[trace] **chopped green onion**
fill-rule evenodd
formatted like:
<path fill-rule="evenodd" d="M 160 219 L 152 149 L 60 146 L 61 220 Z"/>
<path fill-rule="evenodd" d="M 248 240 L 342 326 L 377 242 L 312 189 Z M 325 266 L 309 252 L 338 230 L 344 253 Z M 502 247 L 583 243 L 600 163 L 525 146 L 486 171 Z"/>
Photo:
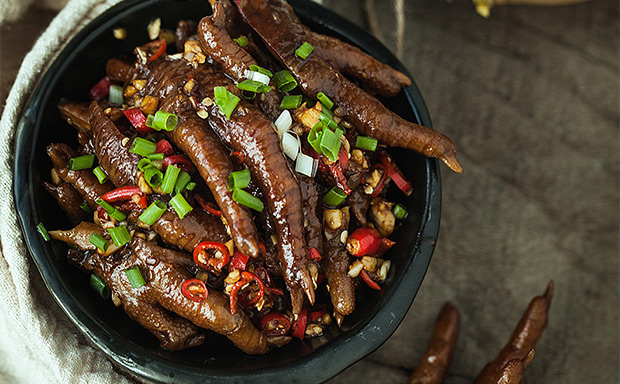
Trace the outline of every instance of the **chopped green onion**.
<path fill-rule="evenodd" d="M 302 152 L 300 152 L 297 157 L 295 164 L 295 171 L 303 174 L 310 177 L 315 177 L 318 166 L 318 162 L 319 160 L 307 155 Z"/>
<path fill-rule="evenodd" d="M 323 129 L 324 127 L 322 123 L 321 122 L 317 122 L 312 128 L 308 135 L 307 139 L 309 143 L 315 150 L 317 152 L 320 154 L 322 151 L 320 145 L 323 133 Z"/>
<path fill-rule="evenodd" d="M 295 52 L 296 55 L 301 58 L 305 60 L 308 56 L 314 49 L 314 47 L 310 44 L 308 42 L 304 42 Z"/>
<path fill-rule="evenodd" d="M 170 205 L 174 208 L 180 219 L 182 219 L 188 213 L 194 209 L 185 199 L 181 193 L 177 193 L 170 201 Z"/>
<path fill-rule="evenodd" d="M 133 288 L 139 288 L 145 285 L 146 285 L 146 283 L 138 267 L 139 266 L 135 266 L 126 270 L 125 271 L 125 272 Z"/>
<path fill-rule="evenodd" d="M 329 129 L 324 129 L 323 132 L 320 143 L 321 153 L 323 153 L 326 157 L 332 161 L 338 160 L 338 153 L 340 149 L 341 145 L 338 134 L 333 132 Z"/>
<path fill-rule="evenodd" d="M 139 216 L 139 220 L 144 223 L 150 226 L 154 224 L 161 216 L 166 210 L 166 206 L 162 201 L 156 200 Z"/>
<path fill-rule="evenodd" d="M 245 169 L 241 171 L 231 172 L 228 177 L 228 188 L 231 192 L 236 188 L 245 188 L 250 184 L 251 177 L 249 169 Z"/>
<path fill-rule="evenodd" d="M 93 211 L 90 207 L 86 201 L 84 201 L 80 206 L 80 208 L 88 214 L 92 214 L 93 212 Z"/>
<path fill-rule="evenodd" d="M 152 121 L 152 128 L 158 130 L 172 131 L 177 127 L 178 123 L 178 116 L 174 114 L 166 112 L 162 110 L 156 112 Z M 147 118 L 147 124 L 148 122 L 148 116 Z"/>
<path fill-rule="evenodd" d="M 108 203 L 104 200 L 100 198 L 96 200 L 96 203 L 104 209 L 109 215 L 111 217 L 118 221 L 122 221 L 125 220 L 126 216 L 124 213 L 119 210 Z"/>
<path fill-rule="evenodd" d="M 280 109 L 295 109 L 300 107 L 302 102 L 303 96 L 301 95 L 295 95 L 291 96 L 287 95 L 283 97 L 283 98 L 280 105 Z"/>
<path fill-rule="evenodd" d="M 131 237 L 125 225 L 116 227 L 110 228 L 109 227 L 108 232 L 115 245 L 119 247 L 123 246 L 131 240 Z"/>
<path fill-rule="evenodd" d="M 93 174 L 97 177 L 98 181 L 100 184 L 104 184 L 108 179 L 106 174 L 102 168 L 100 167 L 102 166 L 98 166 L 93 169 Z"/>
<path fill-rule="evenodd" d="M 148 154 L 148 159 L 151 160 L 163 160 L 165 156 L 164 153 L 154 153 L 149 155 Z"/>
<path fill-rule="evenodd" d="M 154 153 L 156 149 L 156 144 L 149 140 L 140 137 L 136 137 L 133 141 L 131 146 L 129 150 L 130 153 L 134 153 L 139 155 L 145 157 Z"/>
<path fill-rule="evenodd" d="M 321 104 L 322 108 L 321 110 L 323 115 L 329 119 L 332 120 L 334 119 L 334 114 L 330 109 L 326 107 Z"/>
<path fill-rule="evenodd" d="M 250 71 L 258 72 L 267 76 L 271 78 L 272 76 L 273 78 L 273 73 L 267 69 L 256 65 L 250 65 L 249 67 Z"/>
<path fill-rule="evenodd" d="M 393 212 L 396 218 L 401 220 L 406 218 L 408 216 L 408 212 L 404 206 L 398 203 L 393 207 Z"/>
<path fill-rule="evenodd" d="M 152 166 L 152 163 L 150 159 L 146 157 L 143 158 L 138 161 L 138 169 L 143 172 L 145 171 L 145 169 Z"/>
<path fill-rule="evenodd" d="M 123 92 L 123 87 L 116 85 L 110 85 L 108 99 L 109 103 L 115 106 L 119 106 L 123 104 L 124 103 Z"/>
<path fill-rule="evenodd" d="M 174 188 L 175 195 L 183 191 L 189 183 L 191 181 L 191 177 L 187 172 L 183 171 L 182 170 L 177 178 Z"/>
<path fill-rule="evenodd" d="M 321 121 L 324 125 L 329 127 L 330 129 L 335 130 L 338 126 L 338 125 L 329 114 L 325 113 L 325 111 L 330 111 L 324 108 L 320 115 L 319 116 L 319 121 Z"/>
<path fill-rule="evenodd" d="M 301 146 L 301 142 L 298 136 L 293 132 L 283 132 L 281 143 L 283 152 L 292 160 L 295 161 L 300 150 Z"/>
<path fill-rule="evenodd" d="M 262 83 L 258 81 L 252 80 L 244 80 L 236 85 L 237 87 L 238 88 L 242 90 L 247 91 L 258 93 L 266 93 L 270 91 L 271 87 Z"/>
<path fill-rule="evenodd" d="M 171 194 L 173 191 L 175 184 L 176 186 L 176 181 L 180 172 L 180 168 L 174 165 L 169 165 L 166 169 L 166 171 L 161 184 L 161 188 L 164 193 Z"/>
<path fill-rule="evenodd" d="M 110 296 L 110 289 L 108 285 L 98 276 L 95 274 L 91 274 L 90 279 L 90 285 L 104 300 L 109 298 Z"/>
<path fill-rule="evenodd" d="M 91 244 L 95 245 L 95 246 L 103 252 L 106 252 L 108 248 L 109 244 L 108 240 L 107 240 L 99 234 L 97 233 L 92 233 L 89 240 Z"/>
<path fill-rule="evenodd" d="M 189 191 L 193 191 L 195 188 L 197 184 L 195 182 L 192 182 L 188 183 L 185 189 Z"/>
<path fill-rule="evenodd" d="M 154 115 L 149 114 L 146 119 L 145 125 L 150 128 L 155 129 L 154 122 Z"/>
<path fill-rule="evenodd" d="M 148 166 L 144 171 L 144 177 L 149 186 L 153 187 L 157 187 L 161 185 L 163 180 L 163 173 L 158 169 L 153 166 Z"/>
<path fill-rule="evenodd" d="M 283 71 L 276 72 L 273 77 L 274 82 L 277 88 L 281 92 L 289 92 L 293 90 L 297 85 L 296 81 L 289 71 L 285 70 L 281 70 Z"/>
<path fill-rule="evenodd" d="M 214 88 L 214 98 L 215 104 L 219 107 L 221 112 L 226 115 L 229 120 L 232 113 L 236 107 L 240 100 L 240 98 L 230 92 L 223 86 L 219 86 Z"/>
<path fill-rule="evenodd" d="M 357 148 L 366 150 L 371 151 L 375 151 L 377 146 L 378 141 L 377 139 L 363 136 L 357 136 L 355 147 Z"/>
<path fill-rule="evenodd" d="M 319 92 L 317 95 L 317 98 L 321 103 L 324 106 L 328 109 L 331 110 L 334 104 L 323 92 Z"/>
<path fill-rule="evenodd" d="M 69 161 L 69 170 L 74 171 L 86 169 L 90 169 L 93 165 L 95 157 L 95 156 L 96 155 L 92 154 L 90 155 L 86 155 L 73 158 L 72 157 Z"/>
<path fill-rule="evenodd" d="M 258 212 L 262 212 L 264 208 L 263 202 L 258 198 L 246 191 L 238 188 L 233 191 L 233 200 L 237 202 Z"/>
<path fill-rule="evenodd" d="M 242 97 L 247 100 L 252 100 L 256 98 L 257 93 L 249 91 L 243 90 L 241 92 Z"/>
<path fill-rule="evenodd" d="M 235 41 L 240 47 L 244 47 L 247 46 L 248 42 L 248 38 L 246 36 L 242 35 L 241 34 L 238 38 L 234 38 L 233 41 Z"/>
<path fill-rule="evenodd" d="M 41 221 L 36 227 L 38 231 L 46 242 L 50 240 L 50 237 L 46 228 L 44 224 Z"/>
<path fill-rule="evenodd" d="M 283 110 L 278 117 L 275 122 L 275 125 L 277 129 L 278 136 L 280 137 L 286 132 L 289 130 L 292 124 L 292 118 L 291 113 L 287 110 Z"/>
<path fill-rule="evenodd" d="M 322 200 L 325 204 L 333 206 L 337 206 L 341 204 L 347 196 L 342 189 L 341 189 L 337 187 L 333 187 L 323 196 Z"/>

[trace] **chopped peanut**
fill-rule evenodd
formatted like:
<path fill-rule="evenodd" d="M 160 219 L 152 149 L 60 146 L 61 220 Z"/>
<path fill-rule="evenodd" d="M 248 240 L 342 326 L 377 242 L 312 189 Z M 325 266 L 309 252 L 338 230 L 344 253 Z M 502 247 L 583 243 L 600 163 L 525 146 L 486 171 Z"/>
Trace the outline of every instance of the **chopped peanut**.
<path fill-rule="evenodd" d="M 145 95 L 140 105 L 140 110 L 147 115 L 154 115 L 157 110 L 159 99 L 156 97 L 148 95 Z"/>

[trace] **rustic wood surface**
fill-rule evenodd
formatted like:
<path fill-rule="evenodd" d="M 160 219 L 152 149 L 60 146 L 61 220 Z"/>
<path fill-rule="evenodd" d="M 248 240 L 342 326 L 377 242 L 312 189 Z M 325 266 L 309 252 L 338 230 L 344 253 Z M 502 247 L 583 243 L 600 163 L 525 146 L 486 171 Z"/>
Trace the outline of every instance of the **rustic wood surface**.
<path fill-rule="evenodd" d="M 525 383 L 619 383 L 619 129 L 618 1 L 606 0 L 555 8 L 518 6 L 495 7 L 488 21 L 476 15 L 468 0 L 438 1 L 420 0 L 406 2 L 406 32 L 403 61 L 413 75 L 427 103 L 435 128 L 451 136 L 459 147 L 459 158 L 466 171 L 460 176 L 442 168 L 443 202 L 440 239 L 425 281 L 407 316 L 392 338 L 379 350 L 331 380 L 330 384 L 371 382 L 404 383 L 423 354 L 437 314 L 445 300 L 451 300 L 461 311 L 461 335 L 446 384 L 467 383 L 501 349 L 532 297 L 542 293 L 549 279 L 555 280 L 556 288 L 548 326 L 536 349 L 536 355 L 525 375 Z M 4 100 L 23 56 L 54 14 L 34 9 L 28 12 L 29 25 L 15 23 L 1 26 L 0 100 Z M 394 15 L 389 1 L 376 1 L 376 17 L 387 46 L 394 50 Z M 367 25 L 361 0 L 324 0 L 326 5 L 359 25 Z"/>

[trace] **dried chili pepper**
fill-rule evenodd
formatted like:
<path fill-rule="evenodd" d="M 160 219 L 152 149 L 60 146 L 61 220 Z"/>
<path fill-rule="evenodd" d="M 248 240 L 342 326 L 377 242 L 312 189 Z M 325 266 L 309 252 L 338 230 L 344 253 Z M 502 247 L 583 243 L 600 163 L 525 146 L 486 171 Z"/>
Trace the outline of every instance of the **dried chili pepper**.
<path fill-rule="evenodd" d="M 193 170 L 193 165 L 189 159 L 185 155 L 177 154 L 179 155 L 174 155 L 164 158 L 162 165 L 163 171 L 170 165 L 175 165 L 189 173 Z"/>
<path fill-rule="evenodd" d="M 393 161 L 391 157 L 384 150 L 380 154 L 379 158 L 381 162 L 384 166 L 389 176 L 403 193 L 408 196 L 413 192 L 413 188 L 410 182 L 406 180 L 403 174 Z"/>
<path fill-rule="evenodd" d="M 166 157 L 174 155 L 174 151 L 170 142 L 164 139 L 160 140 L 156 143 L 156 148 L 155 152 L 158 153 L 163 153 Z"/>
<path fill-rule="evenodd" d="M 371 288 L 377 290 L 381 290 L 381 288 L 368 274 L 366 270 L 362 270 L 360 274 L 364 282 Z"/>

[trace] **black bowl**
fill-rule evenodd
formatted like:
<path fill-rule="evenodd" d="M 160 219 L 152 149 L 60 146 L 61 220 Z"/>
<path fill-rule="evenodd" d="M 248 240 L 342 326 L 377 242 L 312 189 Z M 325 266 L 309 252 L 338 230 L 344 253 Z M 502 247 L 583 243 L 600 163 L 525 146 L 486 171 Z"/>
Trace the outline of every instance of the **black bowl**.
<path fill-rule="evenodd" d="M 145 27 L 152 18 L 161 17 L 163 26 L 173 29 L 179 19 L 197 19 L 211 12 L 206 0 L 129 0 L 115 6 L 92 22 L 76 35 L 54 61 L 34 91 L 17 128 L 14 185 L 14 196 L 23 231 L 31 254 L 50 292 L 67 315 L 90 340 L 116 363 L 140 375 L 159 382 L 196 382 L 213 381 L 267 383 L 282 381 L 312 383 L 325 381 L 375 350 L 390 337 L 405 316 L 418 290 L 429 264 L 438 234 L 440 211 L 440 181 L 437 161 L 425 158 L 409 151 L 394 149 L 390 151 L 414 186 L 414 194 L 408 198 L 393 187 L 389 198 L 405 204 L 411 214 L 392 237 L 398 243 L 389 253 L 393 268 L 380 293 L 364 287 L 358 295 L 357 310 L 346 319 L 343 329 L 333 326 L 325 337 L 301 342 L 296 340 L 284 347 L 261 356 L 249 356 L 239 351 L 226 339 L 218 335 L 209 335 L 203 346 L 180 352 L 169 352 L 159 348 L 156 339 L 109 302 L 103 302 L 89 287 L 88 276 L 66 263 L 66 245 L 56 242 L 45 242 L 34 227 L 43 221 L 49 229 L 67 228 L 69 224 L 64 215 L 40 184 L 48 179 L 51 163 L 45 153 L 45 146 L 52 142 L 76 143 L 75 132 L 59 116 L 56 106 L 61 97 L 77 100 L 84 100 L 90 87 L 105 74 L 105 61 L 111 57 L 131 54 L 133 47 L 146 41 Z M 317 31 L 336 36 L 360 47 L 380 60 L 406 73 L 406 69 L 388 50 L 369 34 L 338 16 L 310 1 L 292 0 L 291 4 L 304 22 Z M 393 110 L 408 119 L 430 127 L 430 120 L 419 91 L 414 84 L 396 97 L 383 101 Z M 112 29 L 119 26 L 126 27 L 129 37 L 121 41 L 113 38 Z"/>

